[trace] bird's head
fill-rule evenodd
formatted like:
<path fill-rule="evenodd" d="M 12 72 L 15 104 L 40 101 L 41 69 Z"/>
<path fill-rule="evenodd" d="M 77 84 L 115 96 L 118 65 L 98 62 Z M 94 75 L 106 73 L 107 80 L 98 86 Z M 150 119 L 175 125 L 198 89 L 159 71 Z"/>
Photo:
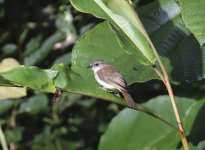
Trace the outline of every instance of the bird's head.
<path fill-rule="evenodd" d="M 107 65 L 107 63 L 103 60 L 98 59 L 93 61 L 87 66 L 87 68 L 91 68 L 94 72 L 97 71 Z"/>

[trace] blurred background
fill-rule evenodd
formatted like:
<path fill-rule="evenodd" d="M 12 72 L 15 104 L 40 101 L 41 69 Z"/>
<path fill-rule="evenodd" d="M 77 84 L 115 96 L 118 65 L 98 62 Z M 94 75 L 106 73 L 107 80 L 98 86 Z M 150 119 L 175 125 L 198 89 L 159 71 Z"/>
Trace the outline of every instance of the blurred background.
<path fill-rule="evenodd" d="M 18 149 L 47 150 L 64 150 L 65 148 L 71 150 L 96 150 L 100 137 L 104 132 L 109 122 L 123 107 L 93 98 L 70 93 L 64 93 L 60 102 L 53 105 L 52 103 L 54 95 L 42 93 L 28 89 L 22 98 L 13 98 L 7 99 L 3 97 L 3 90 L 0 89 L 0 124 L 5 134 L 10 150 Z M 39 0 L 29 0 L 25 1 L 21 0 L 0 0 L 0 62 L 5 61 L 4 67 L 0 66 L 0 72 L 14 63 L 16 64 L 37 66 L 41 68 L 49 68 L 58 63 L 63 63 L 70 66 L 71 60 L 71 51 L 75 43 L 83 33 L 97 24 L 102 21 L 90 15 L 80 13 L 72 7 L 69 1 L 63 0 L 49 0 L 45 1 Z M 151 81 L 144 84 L 131 85 L 131 93 L 139 99 L 138 104 L 158 95 L 166 93 L 160 82 L 156 81 Z M 186 82 L 179 87 L 175 87 L 176 95 L 188 96 L 194 93 L 195 87 L 199 93 L 194 94 L 200 97 L 203 91 L 198 90 L 205 88 L 197 86 L 189 87 Z M 151 2 L 151 0 L 143 1 L 133 1 L 137 4 L 136 7 Z M 15 92 L 8 93 L 11 97 Z M 136 89 L 139 93 L 133 93 Z M 13 58 L 12 60 L 6 58 Z"/>
<path fill-rule="evenodd" d="M 99 141 L 99 139 L 111 119 L 120 109 L 116 104 L 112 104 L 92 98 L 70 93 L 64 94 L 60 103 L 53 105 L 52 103 L 54 95 L 42 93 L 28 89 L 22 98 L 4 98 L 14 96 L 16 91 L 10 91 L 9 95 L 5 95 L 3 91 L 8 91 L 8 89 L 0 89 L 0 124 L 5 134 L 6 140 L 11 150 L 17 149 L 50 150 L 61 150 L 65 149 L 74 150 L 78 149 L 89 150 L 96 149 Z M 37 0 L 30 0 L 26 1 L 20 0 L 0 0 L 0 59 L 1 63 L 0 67 L 0 71 L 4 71 L 14 65 L 30 65 L 37 66 L 41 68 L 49 68 L 57 63 L 63 63 L 70 66 L 71 56 L 71 51 L 76 41 L 84 32 L 92 27 L 97 23 L 102 21 L 90 15 L 80 13 L 73 8 L 68 0 L 49 0 L 45 1 Z"/>

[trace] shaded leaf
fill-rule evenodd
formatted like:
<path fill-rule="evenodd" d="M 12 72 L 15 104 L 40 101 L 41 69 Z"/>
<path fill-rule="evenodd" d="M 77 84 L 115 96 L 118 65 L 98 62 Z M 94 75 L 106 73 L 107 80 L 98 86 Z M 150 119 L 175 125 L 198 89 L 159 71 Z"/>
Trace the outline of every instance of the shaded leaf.
<path fill-rule="evenodd" d="M 24 65 L 34 65 L 44 60 L 49 53 L 50 52 L 52 51 L 54 44 L 64 39 L 65 38 L 65 34 L 64 34 L 60 32 L 57 32 L 55 33 L 49 37 L 44 41 L 39 49 L 38 49 L 33 53 L 32 53 L 26 57 L 24 59 Z"/>
<path fill-rule="evenodd" d="M 100 150 L 109 149 L 125 149 L 127 150 L 152 148 L 165 149 L 176 149 L 180 139 L 176 131 L 163 124 L 155 119 L 151 118 L 145 114 L 128 109 L 125 109 L 119 113 L 115 118 L 113 118 L 105 134 L 101 138 L 99 148 Z M 180 112 L 181 117 L 184 121 L 184 125 L 187 132 L 185 133 L 189 134 L 189 130 L 195 122 L 194 118 L 198 115 L 197 114 L 205 103 L 205 100 L 197 101 L 190 99 L 177 97 L 177 102 Z M 146 103 L 146 106 L 154 110 L 164 118 L 165 118 L 171 122 L 176 122 L 173 111 L 170 105 L 169 96 L 160 96 L 153 99 Z M 201 134 L 203 131 L 201 129 Z"/>
<path fill-rule="evenodd" d="M 18 48 L 16 44 L 10 43 L 7 44 L 2 47 L 2 49 L 3 55 L 6 56 L 12 54 L 17 51 L 17 47 Z"/>
<path fill-rule="evenodd" d="M 46 95 L 42 94 L 38 94 L 40 95 L 37 95 L 27 99 L 27 100 L 22 103 L 21 104 L 19 110 L 18 108 L 18 113 L 26 113 L 34 115 L 41 113 L 43 113 L 46 109 L 48 105 L 48 97 L 47 99 Z"/>
<path fill-rule="evenodd" d="M 33 52 L 38 48 L 39 48 L 42 41 L 42 36 L 40 33 L 38 36 L 31 38 L 27 44 L 26 45 L 24 52 L 24 56 L 25 56 L 29 55 Z"/>
<path fill-rule="evenodd" d="M 22 134 L 21 130 L 23 130 L 17 127 L 14 128 L 9 130 L 6 130 L 5 135 L 7 143 L 14 143 L 19 142 L 22 138 Z"/>
<path fill-rule="evenodd" d="M 12 108 L 13 104 L 14 104 L 13 101 L 7 100 L 3 100 L 1 101 L 0 102 L 0 113 L 1 115 L 6 112 L 11 108 Z"/>
<path fill-rule="evenodd" d="M 191 33 L 186 28 L 181 16 L 180 12 L 180 8 L 179 4 L 172 0 L 167 1 L 165 0 L 159 0 L 151 3 L 142 7 L 138 10 L 140 17 L 152 40 L 159 54 L 164 61 L 164 63 L 169 73 L 172 80 L 179 81 L 188 81 L 188 82 L 202 79 L 204 74 L 204 68 L 202 67 L 204 63 L 203 55 L 204 51 L 200 46 L 197 41 Z M 169 63 L 166 61 L 169 60 Z"/>
<path fill-rule="evenodd" d="M 205 141 L 201 141 L 197 146 L 198 150 L 204 150 L 205 148 Z"/>

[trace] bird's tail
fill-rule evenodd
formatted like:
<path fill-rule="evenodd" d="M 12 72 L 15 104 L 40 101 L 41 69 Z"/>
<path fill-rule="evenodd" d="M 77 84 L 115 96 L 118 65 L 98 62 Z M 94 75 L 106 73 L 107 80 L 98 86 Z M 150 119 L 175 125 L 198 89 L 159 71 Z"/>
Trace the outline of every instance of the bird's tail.
<path fill-rule="evenodd" d="M 130 94 L 126 91 L 122 91 L 121 90 L 122 94 L 126 100 L 127 101 L 128 107 L 134 108 L 136 104 Z"/>

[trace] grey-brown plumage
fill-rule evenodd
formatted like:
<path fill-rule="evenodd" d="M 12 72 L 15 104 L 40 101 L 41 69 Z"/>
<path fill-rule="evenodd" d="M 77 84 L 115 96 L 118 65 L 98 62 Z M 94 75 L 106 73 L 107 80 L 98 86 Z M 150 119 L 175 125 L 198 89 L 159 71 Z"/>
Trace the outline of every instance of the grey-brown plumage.
<path fill-rule="evenodd" d="M 120 91 L 123 95 L 127 102 L 129 107 L 133 107 L 135 106 L 135 102 L 134 101 L 130 95 L 127 89 L 128 89 L 126 83 L 126 82 L 123 76 L 113 67 L 109 64 L 102 60 L 95 60 L 87 67 L 92 69 L 94 72 L 95 77 L 96 81 L 107 89 L 112 90 L 116 90 L 116 89 Z"/>

